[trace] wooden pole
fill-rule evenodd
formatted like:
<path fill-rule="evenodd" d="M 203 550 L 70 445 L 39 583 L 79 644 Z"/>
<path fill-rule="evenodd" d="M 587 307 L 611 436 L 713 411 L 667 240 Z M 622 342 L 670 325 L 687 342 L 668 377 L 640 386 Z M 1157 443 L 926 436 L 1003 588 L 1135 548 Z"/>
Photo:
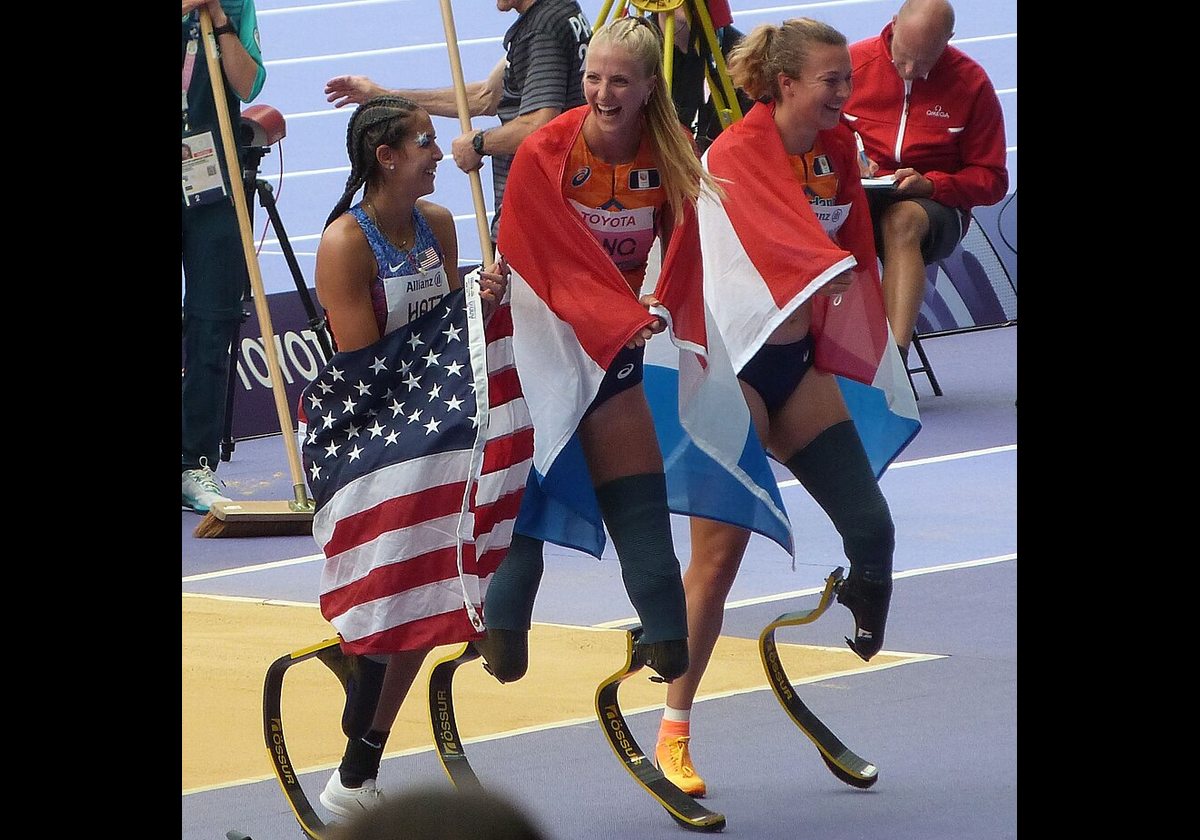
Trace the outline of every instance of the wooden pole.
<path fill-rule="evenodd" d="M 226 107 L 225 86 L 211 20 L 207 8 L 202 6 L 200 10 L 200 21 L 208 69 L 211 81 L 232 195 L 237 214 L 243 248 L 260 328 L 282 435 L 286 448 L 295 497 L 291 504 L 294 510 L 313 510 L 313 504 L 308 498 L 295 433 L 291 420 L 284 380 L 274 341 L 275 336 L 254 245 L 251 225 L 230 116 Z"/>
<path fill-rule="evenodd" d="M 461 131 L 466 134 L 472 130 L 471 120 L 453 16 L 450 0 L 439 0 L 450 62 Z M 470 179 L 481 251 L 482 268 L 486 268 L 494 262 L 495 258 L 483 195 L 480 170 L 476 169 L 468 174 Z"/>

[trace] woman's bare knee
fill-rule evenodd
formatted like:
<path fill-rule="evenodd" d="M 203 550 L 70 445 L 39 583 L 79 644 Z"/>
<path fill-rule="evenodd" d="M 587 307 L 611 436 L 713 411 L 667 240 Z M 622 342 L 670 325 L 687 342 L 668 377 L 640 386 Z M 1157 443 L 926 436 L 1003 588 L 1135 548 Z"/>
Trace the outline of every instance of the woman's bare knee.
<path fill-rule="evenodd" d="M 696 517 L 691 520 L 691 555 L 685 575 L 685 584 L 688 588 L 697 587 L 728 593 L 736 576 L 749 538 L 749 532 L 737 527 Z"/>

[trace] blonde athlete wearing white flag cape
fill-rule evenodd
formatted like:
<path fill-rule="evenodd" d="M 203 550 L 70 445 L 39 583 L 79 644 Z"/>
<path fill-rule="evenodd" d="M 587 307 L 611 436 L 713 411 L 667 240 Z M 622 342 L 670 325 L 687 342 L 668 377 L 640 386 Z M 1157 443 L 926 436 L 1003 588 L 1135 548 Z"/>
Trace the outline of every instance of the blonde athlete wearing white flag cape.
<path fill-rule="evenodd" d="M 514 162 L 498 244 L 512 271 L 514 353 L 535 430 L 533 472 L 526 486 L 512 547 L 491 584 L 484 614 L 493 651 L 482 651 L 500 680 L 518 679 L 525 671 L 524 647 L 543 566 L 543 540 L 602 557 L 606 525 L 617 550 L 626 590 L 642 624 L 640 660 L 669 681 L 687 669 L 686 620 L 668 513 L 719 518 L 765 534 L 791 552 L 791 533 L 774 480 L 706 307 L 695 204 L 702 185 L 720 191 L 699 165 L 693 140 L 678 120 L 661 72 L 661 33 L 645 17 L 616 18 L 594 34 L 584 79 L 588 105 L 569 111 L 526 139 Z M 665 327 L 667 318 L 679 361 L 674 372 L 643 363 L 645 341 Z M 639 297 L 654 241 L 662 243 L 663 263 L 653 294 Z"/>

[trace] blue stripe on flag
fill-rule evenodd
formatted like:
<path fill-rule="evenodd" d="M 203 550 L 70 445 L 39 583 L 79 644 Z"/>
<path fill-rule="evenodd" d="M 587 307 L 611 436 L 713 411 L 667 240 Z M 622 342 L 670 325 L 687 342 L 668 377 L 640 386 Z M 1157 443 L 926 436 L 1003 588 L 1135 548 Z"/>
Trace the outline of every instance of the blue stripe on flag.
<path fill-rule="evenodd" d="M 687 516 L 694 515 L 729 523 L 762 535 L 776 542 L 791 555 L 792 541 L 777 481 L 752 426 L 747 427 L 746 438 L 737 465 L 784 518 L 774 515 L 766 502 L 749 490 L 725 468 L 696 445 L 684 431 L 678 417 L 679 371 L 646 363 L 644 384 L 666 470 L 669 508 L 674 513 Z M 520 534 L 600 557 L 607 542 L 603 522 L 577 431 L 544 476 L 531 469 L 515 528 Z"/>
<path fill-rule="evenodd" d="M 876 388 L 838 375 L 837 380 L 857 431 L 867 453 L 872 468 L 878 478 L 919 432 L 921 424 L 918 420 L 897 415 L 888 409 L 885 392 Z"/>
<path fill-rule="evenodd" d="M 532 466 L 514 529 L 522 535 L 574 549 L 600 558 L 605 545 L 605 534 L 601 515 L 577 431 L 560 452 L 546 476 L 542 476 Z"/>
<path fill-rule="evenodd" d="M 676 369 L 647 364 L 645 368 L 645 386 L 666 468 L 669 506 L 673 512 L 699 516 L 735 525 L 770 538 L 791 554 L 792 540 L 788 527 L 767 508 L 766 504 L 686 436 L 678 418 L 678 373 Z M 776 479 L 751 424 L 737 465 L 771 500 L 778 511 L 785 511 Z"/>

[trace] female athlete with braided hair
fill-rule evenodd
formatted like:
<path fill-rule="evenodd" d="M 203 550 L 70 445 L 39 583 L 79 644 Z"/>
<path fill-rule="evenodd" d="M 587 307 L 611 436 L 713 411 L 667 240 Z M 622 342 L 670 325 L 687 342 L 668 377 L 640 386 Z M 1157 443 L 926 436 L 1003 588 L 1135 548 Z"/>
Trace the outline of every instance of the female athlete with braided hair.
<path fill-rule="evenodd" d="M 347 150 L 352 168 L 344 191 L 329 216 L 318 247 L 315 278 L 317 294 L 340 353 L 368 347 L 425 312 L 448 292 L 462 287 L 457 268 L 457 238 L 452 214 L 447 208 L 422 198 L 434 191 L 435 170 L 442 156 L 429 114 L 407 98 L 382 95 L 364 102 L 352 115 L 347 129 Z M 332 813 L 345 818 L 379 803 L 380 795 L 375 783 L 386 739 L 416 675 L 431 647 L 415 647 L 362 658 L 363 677 L 348 690 L 342 725 L 349 742 L 341 762 L 319 797 Z M 479 276 L 485 317 L 504 294 L 507 275 L 494 265 Z M 358 204 L 351 203 L 361 188 L 364 195 Z"/>

